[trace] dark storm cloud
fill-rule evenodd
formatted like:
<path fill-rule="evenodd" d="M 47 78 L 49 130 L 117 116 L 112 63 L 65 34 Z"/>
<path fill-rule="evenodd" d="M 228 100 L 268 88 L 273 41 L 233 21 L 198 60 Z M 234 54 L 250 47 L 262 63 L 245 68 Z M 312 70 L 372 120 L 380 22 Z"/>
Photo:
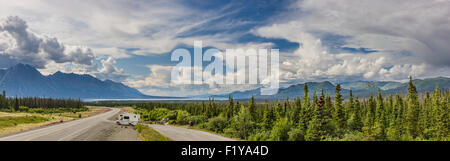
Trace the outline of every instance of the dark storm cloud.
<path fill-rule="evenodd" d="M 80 47 L 66 46 L 55 38 L 41 37 L 29 31 L 26 22 L 17 16 L 9 16 L 0 26 L 0 32 L 5 32 L 7 36 L 1 39 L 10 39 L 9 43 L 5 43 L 1 44 L 0 53 L 10 59 L 20 63 L 24 63 L 33 65 L 38 68 L 44 68 L 46 64 L 52 61 L 56 63 L 65 63 L 69 62 L 86 65 L 92 65 L 93 61 L 95 57 L 91 49 Z"/>

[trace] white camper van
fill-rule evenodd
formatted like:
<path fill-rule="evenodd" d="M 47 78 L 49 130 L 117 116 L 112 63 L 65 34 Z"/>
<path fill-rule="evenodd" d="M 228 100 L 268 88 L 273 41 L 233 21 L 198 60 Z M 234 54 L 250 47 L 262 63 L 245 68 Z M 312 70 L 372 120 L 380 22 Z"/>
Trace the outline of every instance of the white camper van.
<path fill-rule="evenodd" d="M 137 124 L 139 120 L 140 115 L 127 113 L 123 113 L 125 114 L 120 114 L 119 116 L 119 120 L 118 120 L 115 122 L 119 125 L 133 125 L 133 126 L 137 125 Z"/>

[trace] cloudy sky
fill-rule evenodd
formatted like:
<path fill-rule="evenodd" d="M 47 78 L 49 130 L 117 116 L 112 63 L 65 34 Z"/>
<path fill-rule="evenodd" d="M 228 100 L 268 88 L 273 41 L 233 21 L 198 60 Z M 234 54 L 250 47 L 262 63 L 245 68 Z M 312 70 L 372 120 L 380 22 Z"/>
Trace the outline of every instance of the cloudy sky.
<path fill-rule="evenodd" d="M 17 63 L 24 63 L 33 65 L 44 74 L 51 74 L 57 71 L 90 74 L 102 80 L 109 79 L 121 82 L 150 95 L 168 95 L 179 96 L 218 93 L 255 88 L 255 85 L 220 86 L 216 85 L 170 85 L 170 71 L 177 62 L 170 62 L 170 53 L 177 48 L 193 49 L 194 40 L 202 40 L 204 48 L 216 48 L 222 50 L 229 48 L 275 48 L 280 50 L 280 80 L 283 86 L 308 81 L 320 81 L 325 80 L 336 82 L 359 80 L 405 80 L 410 75 L 416 78 L 423 78 L 439 76 L 450 76 L 450 0 L 348 0 L 338 1 L 332 0 L 268 1 L 264 0 L 252 1 L 227 1 L 219 0 L 207 1 L 197 0 L 187 1 L 155 0 L 149 1 L 89 0 L 32 0 L 22 1 L 0 0 L 0 68 L 6 68 Z"/>

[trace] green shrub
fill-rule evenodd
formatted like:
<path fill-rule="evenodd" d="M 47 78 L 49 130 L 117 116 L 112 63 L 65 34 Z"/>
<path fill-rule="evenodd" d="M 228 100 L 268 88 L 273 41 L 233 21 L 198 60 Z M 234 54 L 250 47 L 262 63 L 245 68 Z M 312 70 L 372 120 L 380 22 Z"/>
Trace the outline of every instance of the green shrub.
<path fill-rule="evenodd" d="M 156 108 L 148 112 L 148 116 L 149 120 L 158 121 L 166 117 L 169 112 L 169 110 L 165 108 Z"/>
<path fill-rule="evenodd" d="M 174 120 L 170 120 L 169 119 L 168 124 L 176 124 L 176 121 Z"/>
<path fill-rule="evenodd" d="M 289 138 L 288 140 L 291 141 L 304 141 L 305 131 L 303 131 L 300 127 L 297 127 L 293 128 L 288 132 Z"/>
<path fill-rule="evenodd" d="M 353 133 L 348 133 L 344 135 L 344 137 L 339 141 L 361 141 L 362 139 L 361 134 L 358 132 L 351 132 Z"/>
<path fill-rule="evenodd" d="M 177 119 L 177 115 L 178 111 L 169 111 L 165 117 L 166 118 L 168 118 L 170 120 L 176 120 Z"/>
<path fill-rule="evenodd" d="M 255 133 L 251 135 L 250 135 L 248 140 L 255 141 L 268 141 L 270 138 L 270 131 L 260 131 Z"/>
<path fill-rule="evenodd" d="M 23 112 L 28 112 L 29 110 L 29 108 L 25 106 L 19 106 L 19 107 L 18 111 Z"/>
<path fill-rule="evenodd" d="M 242 105 L 237 115 L 234 116 L 232 121 L 231 122 L 230 127 L 224 130 L 225 134 L 226 134 L 233 137 L 237 137 L 243 139 L 247 139 L 248 137 L 253 131 L 255 129 L 255 125 L 256 125 L 252 120 L 251 114 L 250 113 L 248 109 L 243 106 Z"/>
<path fill-rule="evenodd" d="M 288 140 L 289 136 L 288 133 L 290 130 L 291 126 L 289 123 L 287 118 L 279 118 L 275 123 L 273 128 L 271 132 L 271 140 L 276 141 L 284 141 Z"/>
<path fill-rule="evenodd" d="M 202 123 L 196 124 L 195 127 L 199 129 L 207 129 L 206 123 L 204 122 Z"/>
<path fill-rule="evenodd" d="M 146 126 L 142 124 L 137 124 L 136 127 L 137 132 L 140 133 L 142 132 L 143 126 Z"/>
<path fill-rule="evenodd" d="M 208 118 L 206 116 L 202 115 L 197 115 L 193 116 L 189 116 L 187 119 L 187 123 L 189 123 L 189 121 L 190 121 L 194 122 L 192 123 L 196 125 L 197 124 L 201 124 L 206 122 Z"/>
<path fill-rule="evenodd" d="M 206 128 L 209 130 L 213 131 L 217 133 L 223 133 L 224 128 L 226 127 L 227 121 L 225 118 L 218 116 L 219 117 L 210 118 L 206 124 Z"/>
<path fill-rule="evenodd" d="M 187 111 L 181 110 L 177 110 L 177 115 L 176 119 L 177 123 L 183 125 L 188 123 L 189 121 L 188 119 L 190 115 Z"/>

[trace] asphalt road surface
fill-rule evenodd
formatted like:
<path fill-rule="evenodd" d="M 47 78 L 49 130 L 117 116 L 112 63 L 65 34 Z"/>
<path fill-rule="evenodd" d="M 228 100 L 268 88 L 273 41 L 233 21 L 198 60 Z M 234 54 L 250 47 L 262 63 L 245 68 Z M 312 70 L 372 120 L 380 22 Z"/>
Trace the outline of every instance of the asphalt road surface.
<path fill-rule="evenodd" d="M 128 127 L 116 125 L 113 120 L 120 113 L 120 109 L 115 108 L 111 108 L 111 110 L 103 113 L 86 118 L 70 121 L 63 123 L 59 124 L 36 129 L 6 136 L 0 137 L 0 141 L 87 141 L 101 141 L 130 140 L 136 141 L 140 139 L 139 138 L 137 133 L 132 126 L 128 126 Z"/>
<path fill-rule="evenodd" d="M 181 127 L 165 125 L 151 124 L 147 125 L 160 133 L 161 134 L 172 140 L 177 141 L 235 141 L 232 139 L 228 138 L 214 134 L 207 132 L 197 130 L 189 129 L 185 128 L 187 127 Z"/>

